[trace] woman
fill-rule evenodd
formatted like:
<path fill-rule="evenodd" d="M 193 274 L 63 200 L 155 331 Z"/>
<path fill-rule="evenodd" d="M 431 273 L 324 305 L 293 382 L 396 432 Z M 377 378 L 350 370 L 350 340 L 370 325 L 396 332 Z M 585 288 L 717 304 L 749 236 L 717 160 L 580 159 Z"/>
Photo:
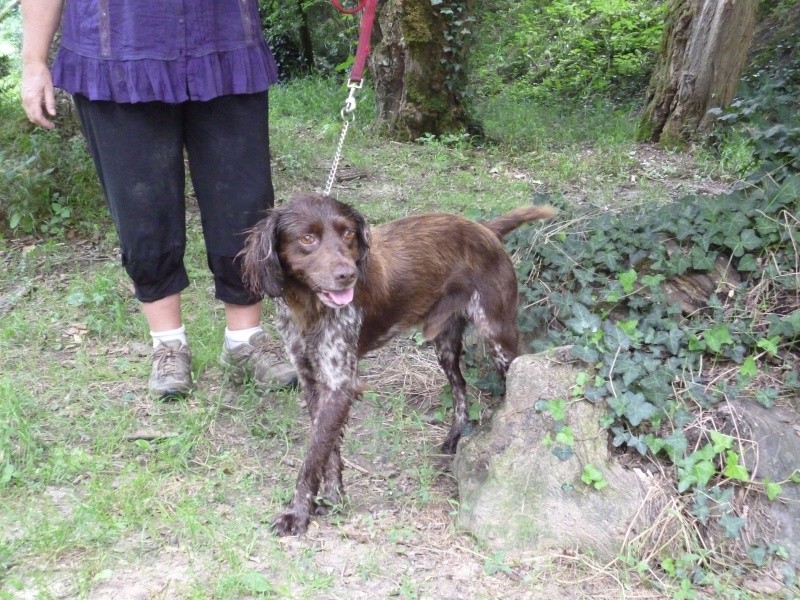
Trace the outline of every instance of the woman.
<path fill-rule="evenodd" d="M 214 278 L 216 298 L 224 302 L 226 321 L 221 360 L 236 382 L 251 374 L 258 385 L 289 384 L 293 376 L 287 364 L 277 365 L 267 351 L 267 338 L 260 324 L 261 300 L 244 286 L 237 257 L 247 231 L 274 203 L 269 158 L 267 89 L 277 80 L 276 66 L 261 32 L 256 0 L 22 0 L 23 36 L 21 97 L 27 116 L 34 123 L 51 130 L 56 112 L 54 85 L 71 93 L 120 241 L 122 260 L 151 331 L 154 348 L 149 390 L 161 398 L 188 393 L 192 387 L 191 356 L 181 315 L 181 291 L 189 285 L 183 259 L 185 246 L 184 149 L 188 157 L 190 172 L 200 210 L 208 264 Z M 60 45 L 51 71 L 48 62 L 49 49 L 60 25 Z"/>

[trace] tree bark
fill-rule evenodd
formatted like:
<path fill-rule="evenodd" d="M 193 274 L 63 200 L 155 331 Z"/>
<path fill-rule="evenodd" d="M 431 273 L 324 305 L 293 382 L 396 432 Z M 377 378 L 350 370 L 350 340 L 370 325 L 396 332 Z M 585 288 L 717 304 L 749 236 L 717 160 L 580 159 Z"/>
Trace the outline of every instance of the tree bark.
<path fill-rule="evenodd" d="M 465 21 L 471 7 L 471 0 L 447 0 L 434 6 L 429 0 L 386 0 L 380 7 L 373 36 L 373 50 L 370 65 L 375 86 L 378 117 L 394 137 L 405 140 L 414 140 L 426 134 L 438 134 L 461 130 L 467 125 L 467 117 L 461 95 L 464 85 L 464 56 L 462 40 L 469 33 Z"/>
<path fill-rule="evenodd" d="M 307 12 L 304 8 L 302 1 L 298 0 L 297 5 L 300 18 L 299 34 L 303 67 L 306 70 L 311 70 L 314 65 L 314 58 L 313 45 L 310 31 L 309 20 Z"/>
<path fill-rule="evenodd" d="M 638 134 L 640 140 L 658 142 L 670 146 L 680 146 L 693 139 L 710 125 L 709 109 L 728 105 L 734 98 L 745 63 L 755 27 L 758 4 L 755 0 L 671 0 L 658 60 L 647 92 L 646 103 Z"/>

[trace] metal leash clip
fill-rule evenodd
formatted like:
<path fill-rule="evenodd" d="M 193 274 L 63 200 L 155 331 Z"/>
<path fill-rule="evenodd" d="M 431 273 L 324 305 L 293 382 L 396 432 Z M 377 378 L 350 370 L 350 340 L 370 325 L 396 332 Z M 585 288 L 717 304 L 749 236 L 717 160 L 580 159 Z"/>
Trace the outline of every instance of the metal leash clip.
<path fill-rule="evenodd" d="M 354 112 L 356 108 L 356 103 L 355 92 L 363 87 L 363 79 L 357 82 L 351 81 L 348 83 L 349 93 L 345 101 L 341 114 L 342 118 L 345 119 L 346 115 Z"/>

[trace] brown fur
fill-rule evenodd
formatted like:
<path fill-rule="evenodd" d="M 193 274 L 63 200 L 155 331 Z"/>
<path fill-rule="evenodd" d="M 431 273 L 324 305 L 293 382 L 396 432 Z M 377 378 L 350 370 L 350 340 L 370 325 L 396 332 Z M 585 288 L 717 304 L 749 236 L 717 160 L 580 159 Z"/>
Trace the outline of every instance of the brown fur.
<path fill-rule="evenodd" d="M 361 215 L 351 207 L 326 196 L 308 196 L 295 199 L 273 211 L 253 229 L 241 257 L 245 277 L 253 289 L 278 299 L 278 326 L 298 374 L 312 420 L 312 440 L 299 476 L 294 498 L 289 508 L 278 516 L 273 526 L 281 534 L 304 532 L 322 483 L 322 501 L 337 502 L 342 498 L 340 442 L 350 405 L 359 392 L 355 370 L 359 356 L 382 345 L 398 331 L 421 325 L 424 336 L 433 341 L 437 356 L 453 390 L 454 418 L 443 449 L 454 453 L 463 428 L 467 425 L 466 385 L 459 366 L 463 330 L 469 321 L 488 342 L 496 368 L 503 377 L 517 353 L 517 282 L 513 265 L 502 244 L 502 237 L 526 222 L 553 216 L 556 212 L 548 206 L 524 206 L 483 224 L 453 214 L 428 214 L 401 218 L 371 230 Z M 347 290 L 354 288 L 353 302 L 347 302 Z"/>

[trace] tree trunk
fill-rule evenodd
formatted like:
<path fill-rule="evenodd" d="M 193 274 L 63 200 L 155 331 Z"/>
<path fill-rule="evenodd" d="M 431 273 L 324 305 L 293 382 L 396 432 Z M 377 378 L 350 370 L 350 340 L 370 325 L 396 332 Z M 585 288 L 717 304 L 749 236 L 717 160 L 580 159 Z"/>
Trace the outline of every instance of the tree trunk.
<path fill-rule="evenodd" d="M 691 140 L 710 125 L 709 109 L 728 105 L 734 98 L 745 63 L 755 27 L 758 2 L 754 0 L 671 0 L 658 60 L 647 93 L 646 106 L 639 128 L 638 136 L 640 140 L 658 142 L 670 146 L 679 146 Z"/>
<path fill-rule="evenodd" d="M 310 31 L 309 20 L 307 12 L 304 8 L 302 0 L 298 0 L 297 5 L 300 18 L 299 34 L 303 67 L 307 71 L 314 67 L 314 60 L 313 45 Z"/>
<path fill-rule="evenodd" d="M 463 39 L 469 33 L 468 28 L 471 0 L 446 0 L 434 6 L 429 0 L 387 0 L 381 4 L 374 33 L 371 66 L 375 87 L 378 117 L 392 135 L 399 139 L 414 140 L 427 133 L 435 135 L 463 129 L 468 122 L 461 95 L 464 86 Z"/>

